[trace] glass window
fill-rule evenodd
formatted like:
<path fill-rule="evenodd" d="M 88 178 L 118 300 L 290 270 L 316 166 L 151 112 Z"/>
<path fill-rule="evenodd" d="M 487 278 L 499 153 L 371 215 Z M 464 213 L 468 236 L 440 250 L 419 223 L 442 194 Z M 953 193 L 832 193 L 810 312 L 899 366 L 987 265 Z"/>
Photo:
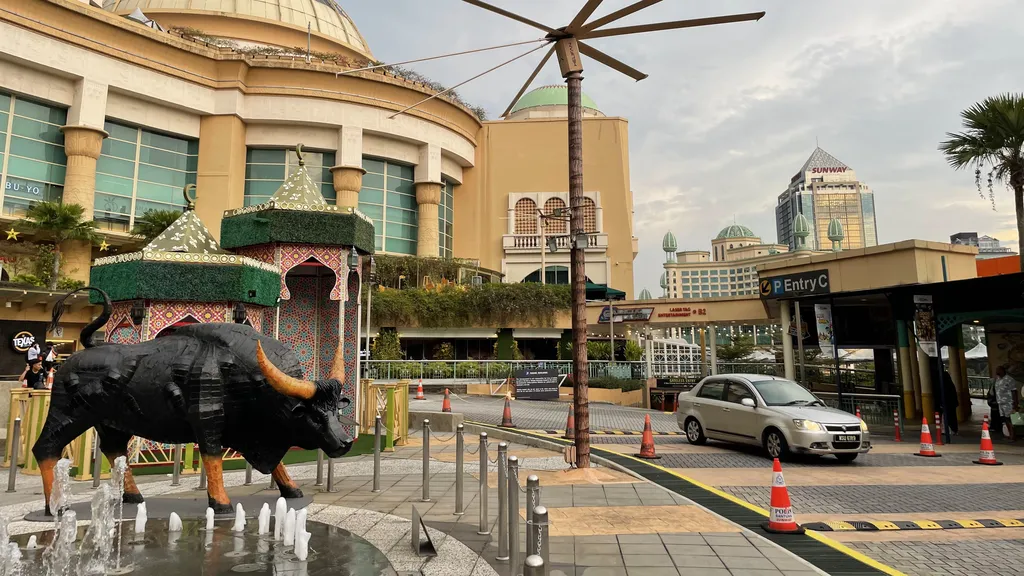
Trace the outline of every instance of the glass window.
<path fill-rule="evenodd" d="M 701 270 L 700 273 L 701 276 L 707 276 L 709 275 L 709 271 L 707 270 Z"/>
<path fill-rule="evenodd" d="M 0 94 L 0 187 L 3 199 L 2 212 L 5 216 L 22 217 L 31 205 L 40 201 L 58 201 L 62 198 L 66 161 L 63 145 L 64 141 L 60 128 L 66 123 L 66 110 L 5 94 Z"/>
<path fill-rule="evenodd" d="M 107 120 L 104 127 L 109 136 L 103 143 L 97 165 L 94 219 L 100 228 L 125 232 L 131 230 L 135 220 L 150 210 L 181 210 L 186 206 L 182 188 L 196 182 L 198 158 L 198 141 L 154 132 Z"/>
<path fill-rule="evenodd" d="M 269 149 L 247 148 L 244 194 L 244 206 L 252 206 L 266 202 L 279 188 L 286 178 L 299 168 L 298 158 L 294 149 Z M 336 194 L 330 169 L 335 163 L 335 153 L 303 150 L 303 160 L 310 178 L 319 186 L 320 192 L 328 204 L 336 204 Z"/>
<path fill-rule="evenodd" d="M 709 399 L 721 400 L 724 392 L 725 384 L 726 383 L 719 381 L 706 382 L 697 393 L 697 397 Z"/>
<path fill-rule="evenodd" d="M 359 210 L 372 219 L 374 224 L 376 249 L 388 252 L 413 255 L 417 254 L 418 218 L 413 167 L 382 160 L 363 158 L 363 167 L 366 171 L 359 195 Z M 438 253 L 443 256 L 450 255 L 453 208 L 453 191 L 450 183 L 445 183 L 438 215 L 440 225 L 444 217 L 444 226 L 439 229 L 439 249 L 443 241 L 448 244 Z"/>
<path fill-rule="evenodd" d="M 729 382 L 726 390 L 725 401 L 739 404 L 745 398 L 749 398 L 753 400 L 753 396 L 750 390 L 746 385 L 736 382 Z"/>

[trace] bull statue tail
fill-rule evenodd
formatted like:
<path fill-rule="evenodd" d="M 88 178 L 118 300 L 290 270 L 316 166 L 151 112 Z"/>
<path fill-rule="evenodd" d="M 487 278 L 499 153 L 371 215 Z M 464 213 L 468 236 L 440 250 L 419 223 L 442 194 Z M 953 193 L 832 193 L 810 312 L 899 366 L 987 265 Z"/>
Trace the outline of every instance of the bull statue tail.
<path fill-rule="evenodd" d="M 111 315 L 112 311 L 112 307 L 111 302 L 107 294 L 103 290 L 93 287 L 83 287 L 70 292 L 56 302 L 53 309 L 51 322 L 48 330 L 52 332 L 58 325 L 61 317 L 64 311 L 65 302 L 69 297 L 78 292 L 87 291 L 92 291 L 97 293 L 103 297 L 103 311 L 98 317 L 82 329 L 80 336 L 80 340 L 84 348 L 89 348 L 93 346 L 92 337 L 97 330 L 104 326 Z"/>

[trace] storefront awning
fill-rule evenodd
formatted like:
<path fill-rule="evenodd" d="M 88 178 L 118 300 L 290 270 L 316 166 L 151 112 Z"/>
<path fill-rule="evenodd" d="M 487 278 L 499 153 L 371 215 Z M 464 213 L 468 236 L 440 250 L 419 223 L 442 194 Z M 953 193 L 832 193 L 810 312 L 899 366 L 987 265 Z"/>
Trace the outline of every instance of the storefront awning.
<path fill-rule="evenodd" d="M 587 281 L 586 288 L 586 300 L 597 300 L 601 301 L 614 300 L 624 300 L 626 295 L 625 292 L 609 287 L 605 284 L 598 284 Z"/>

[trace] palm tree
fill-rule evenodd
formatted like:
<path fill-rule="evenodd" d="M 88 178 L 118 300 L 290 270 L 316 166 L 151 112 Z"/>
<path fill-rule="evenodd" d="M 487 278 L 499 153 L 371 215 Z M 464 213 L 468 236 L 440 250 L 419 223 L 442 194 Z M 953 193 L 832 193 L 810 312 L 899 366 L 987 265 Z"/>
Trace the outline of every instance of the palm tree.
<path fill-rule="evenodd" d="M 178 210 L 147 210 L 140 219 L 136 219 L 134 226 L 131 233 L 134 237 L 144 240 L 148 243 L 158 236 L 181 216 L 182 212 Z"/>
<path fill-rule="evenodd" d="M 61 256 L 61 244 L 67 241 L 86 241 L 92 243 L 99 239 L 94 221 L 83 221 L 84 208 L 76 204 L 65 204 L 58 202 L 40 202 L 33 205 L 27 210 L 25 219 L 19 220 L 19 224 L 42 233 L 46 237 L 53 242 L 54 250 L 53 268 L 49 284 L 50 290 L 55 290 L 59 279 Z"/>
<path fill-rule="evenodd" d="M 970 167 L 975 169 L 976 184 L 982 196 L 982 172 L 987 170 L 987 182 L 990 200 L 994 203 L 993 182 L 1005 183 L 1014 192 L 1018 241 L 1021 267 L 1024 271 L 1024 149 L 1024 94 L 1012 94 L 1008 93 L 987 98 L 965 110 L 961 114 L 965 131 L 957 133 L 946 133 L 949 139 L 941 143 L 939 148 L 945 155 L 950 165 L 957 170 Z"/>

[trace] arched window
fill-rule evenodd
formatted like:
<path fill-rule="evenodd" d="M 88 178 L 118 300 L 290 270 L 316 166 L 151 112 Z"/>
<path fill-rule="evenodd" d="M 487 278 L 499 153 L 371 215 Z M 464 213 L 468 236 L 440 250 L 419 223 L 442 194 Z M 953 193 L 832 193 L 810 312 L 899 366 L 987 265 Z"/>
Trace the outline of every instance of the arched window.
<path fill-rule="evenodd" d="M 514 211 L 515 217 L 514 233 L 518 235 L 524 235 L 537 234 L 537 213 L 536 204 L 532 199 L 526 198 L 522 198 L 516 202 Z"/>
<path fill-rule="evenodd" d="M 566 204 L 562 199 L 557 197 L 552 197 L 545 202 L 543 211 L 545 215 L 554 215 L 557 210 L 562 209 L 562 219 L 568 215 L 565 210 Z M 545 229 L 545 234 L 565 234 L 567 224 L 565 220 L 553 219 L 545 219 L 544 227 Z"/>
<path fill-rule="evenodd" d="M 597 233 L 597 219 L 596 206 L 593 200 L 589 198 L 583 198 L 581 203 L 584 223 L 584 231 L 588 233 Z"/>

